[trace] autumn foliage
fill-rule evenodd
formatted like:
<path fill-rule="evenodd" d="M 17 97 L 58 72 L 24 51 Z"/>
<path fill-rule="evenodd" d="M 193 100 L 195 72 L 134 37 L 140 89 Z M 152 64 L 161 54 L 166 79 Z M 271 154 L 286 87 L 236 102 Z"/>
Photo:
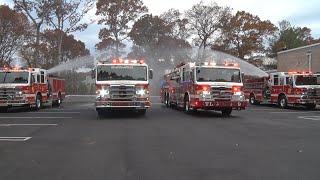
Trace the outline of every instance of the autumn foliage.
<path fill-rule="evenodd" d="M 28 33 L 29 26 L 27 18 L 24 14 L 20 13 L 17 12 L 4 5 L 1 5 L 0 8 L 0 66 L 7 65 L 9 65 L 13 59 L 14 54 L 16 53 L 19 48 L 23 45 L 25 39 L 29 32 Z"/>

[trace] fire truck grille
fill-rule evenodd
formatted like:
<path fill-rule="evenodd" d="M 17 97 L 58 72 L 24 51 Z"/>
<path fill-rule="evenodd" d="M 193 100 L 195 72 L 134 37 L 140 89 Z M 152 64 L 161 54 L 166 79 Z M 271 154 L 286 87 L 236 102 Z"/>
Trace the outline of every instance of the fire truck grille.
<path fill-rule="evenodd" d="M 113 101 L 132 101 L 134 99 L 135 95 L 135 87 L 133 86 L 111 86 L 110 89 L 110 99 Z"/>
<path fill-rule="evenodd" d="M 311 89 L 308 91 L 308 95 L 311 96 L 319 96 L 320 98 L 320 89 Z"/>
<path fill-rule="evenodd" d="M 8 89 L 10 88 L 1 88 L 0 91 L 0 100 L 11 100 L 15 98 L 16 93 L 18 90 L 12 88 Z"/>
<path fill-rule="evenodd" d="M 213 99 L 219 99 L 230 100 L 232 96 L 232 90 L 231 88 L 221 87 L 212 87 L 211 90 L 211 95 Z"/>

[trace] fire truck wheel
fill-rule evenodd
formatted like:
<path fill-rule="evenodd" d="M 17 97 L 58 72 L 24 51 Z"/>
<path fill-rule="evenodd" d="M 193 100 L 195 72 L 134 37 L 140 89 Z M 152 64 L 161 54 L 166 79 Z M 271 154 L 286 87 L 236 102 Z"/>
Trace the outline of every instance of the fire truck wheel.
<path fill-rule="evenodd" d="M 166 107 L 170 107 L 169 96 L 169 94 L 166 94 L 165 97 L 165 103 Z"/>
<path fill-rule="evenodd" d="M 0 113 L 6 113 L 8 110 L 8 108 L 4 107 L 6 108 L 0 108 Z"/>
<path fill-rule="evenodd" d="M 307 107 L 306 108 L 309 110 L 314 110 L 316 108 L 316 104 L 309 104 L 305 106 Z"/>
<path fill-rule="evenodd" d="M 98 117 L 102 117 L 106 115 L 105 111 L 104 111 L 100 109 L 96 109 L 98 116 Z"/>
<path fill-rule="evenodd" d="M 287 98 L 283 95 L 281 95 L 278 100 L 278 104 L 280 108 L 284 109 L 287 108 Z"/>
<path fill-rule="evenodd" d="M 140 109 L 139 111 L 138 109 L 138 114 L 142 116 L 146 114 L 146 109 Z"/>
<path fill-rule="evenodd" d="M 186 113 L 190 113 L 191 112 L 190 109 L 190 104 L 188 96 L 185 98 L 184 105 L 184 110 Z"/>
<path fill-rule="evenodd" d="M 249 103 L 252 105 L 257 105 L 258 103 L 255 98 L 254 94 L 251 94 L 250 96 Z"/>
<path fill-rule="evenodd" d="M 35 104 L 36 102 L 36 110 L 38 110 L 42 108 L 42 104 L 41 95 L 39 94 L 37 94 Z"/>
<path fill-rule="evenodd" d="M 60 105 L 62 101 L 61 94 L 60 91 L 58 95 L 57 106 L 61 106 Z"/>
<path fill-rule="evenodd" d="M 222 112 L 222 116 L 225 117 L 229 117 L 231 115 L 232 111 L 232 109 L 230 108 L 228 109 L 223 109 Z"/>

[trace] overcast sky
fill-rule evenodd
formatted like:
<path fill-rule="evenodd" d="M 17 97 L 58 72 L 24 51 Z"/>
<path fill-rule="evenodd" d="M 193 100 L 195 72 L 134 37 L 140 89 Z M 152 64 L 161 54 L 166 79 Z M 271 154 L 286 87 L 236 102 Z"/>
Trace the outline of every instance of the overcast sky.
<path fill-rule="evenodd" d="M 289 20 L 292 25 L 299 26 L 305 26 L 311 28 L 312 34 L 315 38 L 320 38 L 320 0 L 215 0 L 221 6 L 228 6 L 232 8 L 234 12 L 240 10 L 244 10 L 258 16 L 263 20 L 271 20 L 275 24 L 284 19 Z M 149 12 L 155 15 L 158 15 L 171 8 L 179 9 L 182 12 L 190 8 L 195 4 L 201 1 L 198 0 L 142 0 L 149 9 Z M 95 24 L 91 24 L 89 28 L 82 32 L 75 33 L 75 37 L 86 43 L 87 47 L 92 51 L 94 50 L 94 45 L 99 41 L 98 34 L 100 27 Z M 95 9 L 93 9 L 85 18 L 87 21 L 96 19 L 95 15 Z M 7 4 L 13 6 L 12 0 L 0 0 L 0 4 Z M 202 0 L 205 2 L 211 2 L 211 0 Z"/>

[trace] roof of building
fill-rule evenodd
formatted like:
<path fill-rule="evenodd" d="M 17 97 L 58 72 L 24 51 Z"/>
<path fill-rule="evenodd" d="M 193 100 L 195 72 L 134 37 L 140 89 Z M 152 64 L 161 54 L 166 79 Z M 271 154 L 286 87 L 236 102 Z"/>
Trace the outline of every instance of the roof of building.
<path fill-rule="evenodd" d="M 280 54 L 289 52 L 298 50 L 302 49 L 309 48 L 316 46 L 320 46 L 320 43 L 317 43 L 309 45 L 296 48 L 291 49 L 278 52 L 277 54 Z"/>

